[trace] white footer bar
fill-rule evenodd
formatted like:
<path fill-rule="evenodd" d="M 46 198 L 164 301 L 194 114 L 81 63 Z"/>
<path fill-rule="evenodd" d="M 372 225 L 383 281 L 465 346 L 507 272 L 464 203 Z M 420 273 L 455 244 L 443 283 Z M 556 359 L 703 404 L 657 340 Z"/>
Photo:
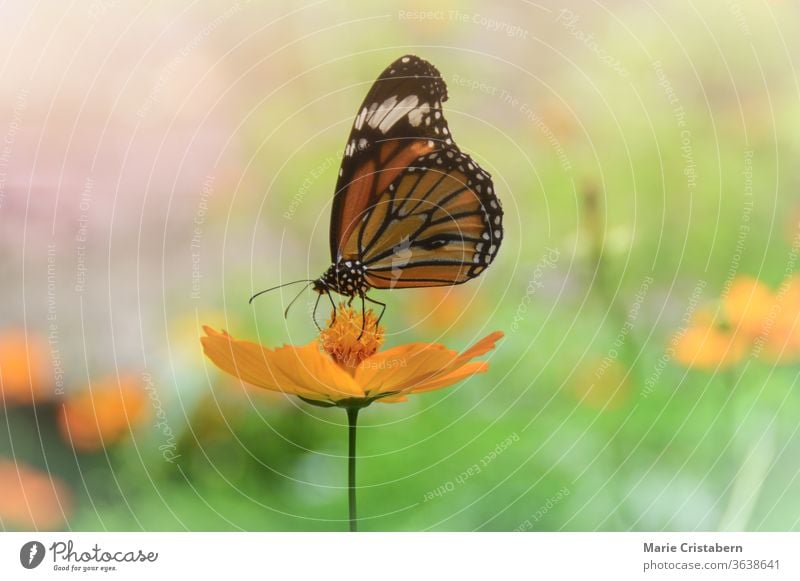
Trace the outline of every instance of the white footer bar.
<path fill-rule="evenodd" d="M 492 581 L 503 579 L 672 579 L 800 579 L 800 533 L 344 533 L 4 533 L 0 535 L 0 579 L 165 579 L 177 575 L 202 574 L 202 580 L 225 574 L 226 579 L 274 579 L 324 577 L 325 581 L 452 579 L 455 574 Z"/>

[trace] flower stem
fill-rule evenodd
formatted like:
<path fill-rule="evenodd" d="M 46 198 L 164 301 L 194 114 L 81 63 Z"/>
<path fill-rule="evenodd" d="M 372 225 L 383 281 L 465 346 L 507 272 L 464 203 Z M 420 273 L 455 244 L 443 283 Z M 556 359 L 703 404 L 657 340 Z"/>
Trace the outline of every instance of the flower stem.
<path fill-rule="evenodd" d="M 348 427 L 348 495 L 349 517 L 349 528 L 350 532 L 357 532 L 356 488 L 356 438 L 357 420 L 359 409 L 358 407 L 347 407 Z"/>

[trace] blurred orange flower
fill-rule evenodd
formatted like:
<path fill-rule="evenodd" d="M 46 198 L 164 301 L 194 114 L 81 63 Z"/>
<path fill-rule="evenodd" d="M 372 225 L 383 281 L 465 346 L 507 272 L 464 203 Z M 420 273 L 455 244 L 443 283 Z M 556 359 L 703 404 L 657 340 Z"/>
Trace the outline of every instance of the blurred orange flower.
<path fill-rule="evenodd" d="M 700 313 L 686 331 L 675 337 L 675 357 L 678 362 L 688 367 L 710 370 L 735 364 L 749 352 L 776 363 L 800 362 L 800 276 L 794 275 L 785 280 L 778 291 L 774 292 L 760 281 L 750 276 L 741 276 L 734 280 L 722 304 L 723 320 L 716 320 L 708 313 Z"/>
<path fill-rule="evenodd" d="M 0 404 L 10 405 L 17 404 L 30 404 L 51 398 L 52 379 L 48 377 L 49 363 L 46 342 L 40 337 L 36 335 L 27 335 L 21 330 L 9 330 L 0 334 L 0 394 L 2 398 Z"/>
<path fill-rule="evenodd" d="M 36 469 L 22 465 L 3 458 L 0 462 L 0 522 L 4 529 L 15 527 L 32 530 L 53 529 L 59 527 L 70 514 L 72 505 L 72 496 L 68 488 L 62 481 Z"/>
<path fill-rule="evenodd" d="M 774 297 L 774 302 L 770 312 L 770 316 L 765 323 L 760 334 L 754 340 L 756 349 L 760 349 L 763 358 L 775 363 L 795 363 L 800 361 L 800 276 L 794 275 L 785 280 Z"/>
<path fill-rule="evenodd" d="M 764 329 L 765 322 L 769 320 L 771 310 L 775 301 L 772 293 L 768 287 L 753 277 L 745 276 L 740 276 L 733 281 L 727 295 L 723 301 L 723 309 L 729 323 L 737 332 L 741 332 L 749 336 L 755 336 L 761 334 Z"/>
<path fill-rule="evenodd" d="M 747 349 L 747 343 L 742 336 L 716 324 L 710 313 L 701 312 L 694 320 L 690 327 L 676 337 L 674 344 L 674 358 L 680 364 L 686 367 L 712 371 L 729 367 L 739 362 L 745 354 Z"/>
<path fill-rule="evenodd" d="M 88 451 L 98 450 L 118 441 L 146 416 L 146 405 L 148 396 L 141 381 L 131 376 L 116 377 L 112 376 L 94 383 L 91 387 L 67 398 L 60 411 L 59 418 L 59 427 L 64 438 L 72 443 L 76 449 Z"/>
<path fill-rule="evenodd" d="M 362 326 L 362 314 L 341 304 L 335 317 L 321 333 L 319 339 L 303 346 L 286 346 L 270 349 L 255 343 L 235 339 L 228 334 L 204 327 L 206 334 L 201 340 L 205 353 L 220 369 L 246 382 L 269 390 L 296 395 L 311 403 L 325 406 L 364 407 L 375 401 L 390 402 L 404 401 L 407 395 L 442 388 L 488 369 L 488 363 L 470 361 L 493 349 L 502 336 L 500 332 L 492 333 L 461 354 L 435 343 L 412 343 L 377 352 L 383 342 L 384 330 L 379 326 L 372 310 L 366 313 L 366 324 Z"/>

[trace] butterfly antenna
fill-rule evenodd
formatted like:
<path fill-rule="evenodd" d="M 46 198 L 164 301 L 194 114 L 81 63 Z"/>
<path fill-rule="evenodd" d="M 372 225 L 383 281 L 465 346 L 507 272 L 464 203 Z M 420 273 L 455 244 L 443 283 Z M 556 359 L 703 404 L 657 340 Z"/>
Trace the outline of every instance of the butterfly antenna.
<path fill-rule="evenodd" d="M 307 279 L 301 279 L 269 288 L 261 291 L 255 294 L 249 299 L 248 303 L 252 304 L 253 300 L 259 296 L 266 293 L 288 286 L 302 282 L 310 283 L 314 281 Z"/>
<path fill-rule="evenodd" d="M 308 284 L 301 289 L 301 290 L 289 304 L 284 312 L 284 316 L 285 320 L 288 316 L 288 313 L 290 309 L 293 305 L 308 287 L 309 286 L 314 282 L 312 281 L 308 281 Z"/>

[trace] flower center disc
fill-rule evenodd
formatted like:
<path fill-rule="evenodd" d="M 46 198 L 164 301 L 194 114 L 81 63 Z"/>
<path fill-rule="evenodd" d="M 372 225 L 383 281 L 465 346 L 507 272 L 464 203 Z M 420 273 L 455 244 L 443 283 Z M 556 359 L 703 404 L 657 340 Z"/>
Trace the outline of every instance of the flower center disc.
<path fill-rule="evenodd" d="M 353 371 L 362 361 L 374 355 L 383 342 L 384 338 L 384 327 L 377 327 L 377 320 L 372 310 L 368 310 L 363 314 L 341 303 L 336 311 L 335 317 L 331 317 L 325 329 L 320 333 L 321 348 L 326 352 L 341 366 Z"/>

